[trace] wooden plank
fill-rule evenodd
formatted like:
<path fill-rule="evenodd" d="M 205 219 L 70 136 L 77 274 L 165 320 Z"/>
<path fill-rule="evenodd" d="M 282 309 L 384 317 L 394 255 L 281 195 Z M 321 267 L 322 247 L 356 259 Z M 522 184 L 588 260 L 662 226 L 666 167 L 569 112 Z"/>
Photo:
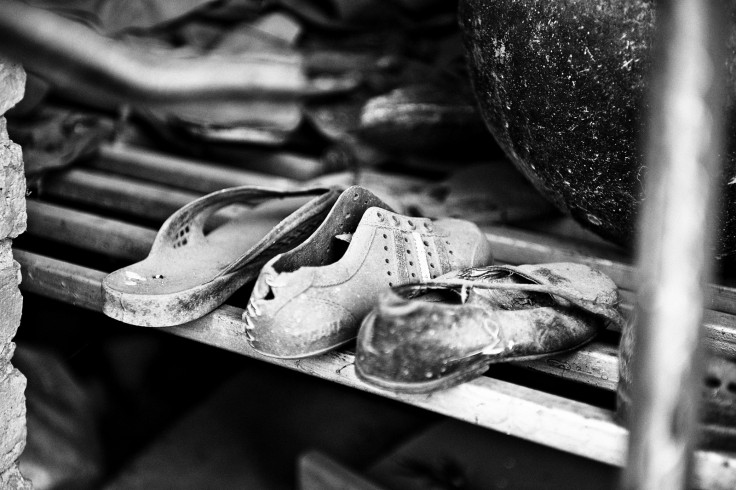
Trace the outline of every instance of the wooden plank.
<path fill-rule="evenodd" d="M 125 177 L 105 175 L 97 171 L 81 169 L 72 169 L 47 176 L 38 187 L 38 195 L 42 198 L 49 198 L 72 202 L 95 208 L 140 218 L 155 222 L 162 223 L 172 214 L 186 204 L 198 198 L 200 194 L 184 191 Z M 213 225 L 219 224 L 234 217 L 249 207 L 238 205 L 230 205 L 217 212 L 210 220 Z"/>
<path fill-rule="evenodd" d="M 24 251 L 16 248 L 13 252 L 14 257 L 21 265 L 22 282 L 20 286 L 21 290 L 68 303 L 82 308 L 102 312 L 102 294 L 101 283 L 107 273 Z"/>
<path fill-rule="evenodd" d="M 376 394 L 488 428 L 609 464 L 621 465 L 624 460 L 626 430 L 616 424 L 610 411 L 492 378 L 482 377 L 451 389 L 427 395 L 410 395 L 398 394 L 370 386 L 360 381 L 354 372 L 354 355 L 338 351 L 307 359 L 286 360 L 267 357 L 253 350 L 243 336 L 242 309 L 225 305 L 200 319 L 181 326 L 159 329 L 176 335 Z M 25 291 L 68 302 L 84 308 L 100 312 L 102 303 L 100 284 L 106 273 L 17 250 L 14 255 L 21 264 L 25 279 L 20 287 Z M 706 488 L 736 488 L 736 457 L 728 454 L 699 451 L 696 455 L 696 476 L 699 487 Z"/>
<path fill-rule="evenodd" d="M 113 173 L 205 194 L 224 188 L 245 185 L 262 186 L 283 189 L 298 186 L 298 182 L 291 179 L 219 165 L 212 163 L 181 158 L 141 148 L 124 145 L 108 145 L 101 146 L 98 156 L 87 163 L 89 167 L 108 173 Z"/>
<path fill-rule="evenodd" d="M 44 238 L 58 243 L 69 244 L 84 250 L 107 254 L 114 257 L 133 261 L 140 260 L 147 256 L 156 235 L 154 230 L 111 219 L 104 218 L 94 214 L 79 211 L 33 200 L 27 200 L 28 221 L 27 230 L 28 235 Z"/>
<path fill-rule="evenodd" d="M 615 391 L 619 378 L 618 346 L 598 342 L 592 343 L 570 354 L 551 357 L 539 360 L 520 363 L 516 364 L 532 370 L 547 373 L 558 377 L 575 381 L 611 391 Z"/>
<path fill-rule="evenodd" d="M 197 198 L 199 194 L 178 190 L 123 177 L 107 175 L 100 172 L 81 169 L 72 169 L 44 177 L 37 194 L 42 198 L 50 197 L 83 204 L 99 209 L 107 209 L 162 222 L 178 209 Z"/>
<path fill-rule="evenodd" d="M 205 153 L 216 155 L 217 159 L 232 164 L 222 167 L 251 173 L 254 178 L 265 179 L 282 179 L 290 181 L 305 181 L 317 178 L 331 171 L 344 170 L 341 164 L 296 153 L 275 150 L 271 148 L 261 148 L 237 144 L 232 146 L 220 146 L 214 149 L 206 149 Z M 116 148 L 108 144 L 105 156 L 111 156 L 118 160 L 131 161 L 141 156 L 138 152 L 144 152 L 143 158 L 154 164 L 164 162 L 158 161 L 158 156 L 177 160 L 179 158 L 138 147 L 127 145 L 120 145 Z M 182 149 L 191 148 L 197 153 L 202 153 L 202 142 L 195 142 L 192 146 L 186 141 L 180 141 Z M 209 166 L 212 162 L 198 160 L 196 165 Z M 181 161 L 193 161 L 188 158 Z"/>
<path fill-rule="evenodd" d="M 483 227 L 487 237 L 493 246 L 494 255 L 499 261 L 515 264 L 571 261 L 588 265 L 598 269 L 610 276 L 615 283 L 621 288 L 632 291 L 637 289 L 635 270 L 631 263 L 631 259 L 614 247 L 564 239 L 508 227 Z M 736 288 L 711 284 L 708 289 L 709 296 L 706 306 L 712 310 L 736 315 Z"/>

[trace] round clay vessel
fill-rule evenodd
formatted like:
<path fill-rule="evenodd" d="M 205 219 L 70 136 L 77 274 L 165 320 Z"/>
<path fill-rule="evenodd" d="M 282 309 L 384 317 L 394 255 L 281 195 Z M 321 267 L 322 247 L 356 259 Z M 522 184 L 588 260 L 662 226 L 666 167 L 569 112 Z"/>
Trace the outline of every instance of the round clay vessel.
<path fill-rule="evenodd" d="M 582 224 L 605 238 L 625 246 L 631 246 L 636 228 L 636 212 L 641 199 L 643 179 L 641 141 L 646 115 L 646 79 L 651 63 L 651 47 L 654 36 L 654 2 L 649 0 L 460 0 L 459 14 L 474 91 L 487 126 L 507 155 L 544 195 Z M 727 109 L 728 150 L 723 166 L 719 249 L 721 256 L 736 254 L 736 186 L 727 184 L 733 179 L 736 159 L 736 110 L 731 99 Z M 730 94 L 736 94 L 736 56 L 731 56 L 728 68 Z M 732 35 L 729 51 L 735 53 L 736 35 Z"/>

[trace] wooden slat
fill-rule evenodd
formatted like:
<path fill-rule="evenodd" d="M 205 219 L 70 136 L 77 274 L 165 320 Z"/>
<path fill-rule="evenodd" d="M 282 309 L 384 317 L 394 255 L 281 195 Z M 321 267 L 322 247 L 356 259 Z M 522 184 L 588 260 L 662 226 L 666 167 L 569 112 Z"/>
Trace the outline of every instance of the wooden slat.
<path fill-rule="evenodd" d="M 299 182 L 294 180 L 200 161 L 190 160 L 135 147 L 120 145 L 102 145 L 98 156 L 90 161 L 88 166 L 103 172 L 122 175 L 204 194 L 225 188 L 243 185 L 253 185 L 284 189 L 297 186 Z"/>
<path fill-rule="evenodd" d="M 101 172 L 82 169 L 72 169 L 45 177 L 38 189 L 38 195 L 43 198 L 49 198 L 73 202 L 97 209 L 101 209 L 116 213 L 144 219 L 154 222 L 162 223 L 172 214 L 186 204 L 198 198 L 202 194 L 186 191 L 182 191 L 157 184 L 148 183 L 140 180 L 102 174 Z M 216 225 L 232 218 L 249 207 L 236 204 L 220 209 L 210 220 L 211 224 Z"/>
<path fill-rule="evenodd" d="M 620 466 L 624 462 L 627 432 L 615 423 L 611 411 L 488 377 L 481 377 L 453 388 L 428 395 L 403 395 L 375 388 L 360 381 L 355 374 L 353 354 L 343 352 L 333 352 L 320 356 L 297 360 L 286 360 L 267 357 L 253 350 L 245 339 L 241 308 L 223 306 L 204 317 L 184 325 L 159 329 L 173 334 L 379 395 L 564 451 L 606 463 Z M 100 283 L 105 273 L 22 251 L 16 251 L 25 279 L 21 286 L 24 291 L 39 294 L 97 311 L 101 309 Z M 736 458 L 727 454 L 697 451 L 695 472 L 698 488 L 736 489 Z"/>
<path fill-rule="evenodd" d="M 561 356 L 555 356 L 539 360 L 521 363 L 517 364 L 533 370 L 547 373 L 558 377 L 575 381 L 607 390 L 612 391 L 616 390 L 619 378 L 618 348 L 614 346 L 599 342 L 593 342 L 581 349 L 569 354 Z"/>
<path fill-rule="evenodd" d="M 84 250 L 107 254 L 113 257 L 133 261 L 140 260 L 147 256 L 156 235 L 154 230 L 116 220 L 107 219 L 97 215 L 32 200 L 27 200 L 28 222 L 27 233 L 32 236 L 36 236 L 59 243 L 70 244 Z"/>
<path fill-rule="evenodd" d="M 200 194 L 168 188 L 157 184 L 151 184 L 136 180 L 107 175 L 100 172 L 81 169 L 73 169 L 47 176 L 42 182 L 38 191 L 40 198 L 50 197 L 80 203 L 98 209 L 107 209 L 162 222 L 178 209 L 197 198 Z"/>
<path fill-rule="evenodd" d="M 247 148 L 243 145 L 236 145 L 231 148 L 219 147 L 215 153 L 238 166 L 231 167 L 236 170 L 240 169 L 255 176 L 260 173 L 260 178 L 286 179 L 292 181 L 304 181 L 320 177 L 332 170 L 337 170 L 335 164 L 324 160 L 300 154 L 263 148 L 251 147 Z M 178 158 L 142 148 L 129 145 L 108 146 L 104 147 L 104 156 L 121 161 L 130 161 L 142 157 L 152 163 L 157 163 L 165 164 L 156 157 L 162 157 L 177 160 Z M 197 165 L 209 166 L 212 162 L 196 161 Z M 187 160 L 191 163 L 196 160 Z"/>
<path fill-rule="evenodd" d="M 36 294 L 95 311 L 102 312 L 102 294 L 101 283 L 107 273 L 83 267 L 59 260 L 27 252 L 16 248 L 13 252 L 14 258 L 21 264 L 22 281 L 20 287 L 22 291 Z"/>
<path fill-rule="evenodd" d="M 633 291 L 637 289 L 634 267 L 630 263 L 630 259 L 615 248 L 594 244 L 577 242 L 508 227 L 485 227 L 484 230 L 493 247 L 495 257 L 501 261 L 513 264 L 556 262 L 570 261 L 585 264 L 598 269 L 610 276 L 615 283 L 621 288 Z M 715 311 L 736 314 L 736 288 L 719 285 L 710 285 L 707 307 Z"/>

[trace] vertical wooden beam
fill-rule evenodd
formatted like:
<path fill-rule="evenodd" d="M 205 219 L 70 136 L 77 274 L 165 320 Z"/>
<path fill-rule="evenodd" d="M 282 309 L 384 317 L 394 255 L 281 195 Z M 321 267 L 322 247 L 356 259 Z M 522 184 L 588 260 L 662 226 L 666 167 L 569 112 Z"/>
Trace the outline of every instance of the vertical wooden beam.
<path fill-rule="evenodd" d="M 640 223 L 639 260 L 640 283 L 635 312 L 636 319 L 632 381 L 631 433 L 627 465 L 622 482 L 625 489 L 660 489 L 675 490 L 689 487 L 693 448 L 696 437 L 698 402 L 700 391 L 702 321 L 706 282 L 711 268 L 715 184 L 719 169 L 723 124 L 725 51 L 728 16 L 723 3 L 717 0 L 670 0 L 658 3 L 658 35 L 655 53 L 655 70 L 650 88 L 650 124 L 646 143 L 647 191 Z"/>

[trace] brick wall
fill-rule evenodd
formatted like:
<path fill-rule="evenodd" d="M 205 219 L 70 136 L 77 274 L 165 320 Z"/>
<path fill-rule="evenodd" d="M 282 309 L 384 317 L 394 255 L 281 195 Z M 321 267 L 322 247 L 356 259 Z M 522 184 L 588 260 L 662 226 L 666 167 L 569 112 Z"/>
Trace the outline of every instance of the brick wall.
<path fill-rule="evenodd" d="M 23 97 L 25 82 L 25 73 L 20 66 L 0 58 L 0 489 L 31 489 L 30 483 L 21 476 L 17 466 L 17 460 L 25 445 L 26 433 L 24 392 L 26 384 L 25 377 L 10 364 L 16 346 L 12 341 L 20 322 L 22 306 L 22 298 L 18 288 L 20 280 L 19 264 L 13 260 L 11 248 L 12 240 L 25 230 L 26 222 L 25 199 L 25 184 L 21 148 L 8 138 L 4 114 Z"/>

